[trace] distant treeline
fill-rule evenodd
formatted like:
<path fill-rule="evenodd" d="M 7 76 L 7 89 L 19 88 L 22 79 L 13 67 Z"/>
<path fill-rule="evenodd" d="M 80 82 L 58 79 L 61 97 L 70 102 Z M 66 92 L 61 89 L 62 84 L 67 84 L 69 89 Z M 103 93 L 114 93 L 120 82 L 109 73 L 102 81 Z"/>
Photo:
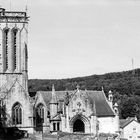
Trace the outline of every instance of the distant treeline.
<path fill-rule="evenodd" d="M 108 91 L 111 90 L 113 91 L 114 97 L 114 102 L 118 102 L 120 111 L 120 117 L 123 118 L 132 117 L 137 116 L 139 120 L 140 116 L 140 69 L 136 69 L 134 70 L 119 72 L 109 73 L 101 75 L 93 75 L 84 77 L 80 77 L 67 79 L 41 79 L 30 79 L 29 82 L 29 92 L 34 92 L 42 90 L 43 91 L 50 91 L 52 87 L 53 83 L 55 85 L 55 89 L 60 91 L 61 90 L 75 90 L 77 85 L 79 85 L 81 90 L 82 89 L 85 90 L 85 89 L 90 90 L 101 90 L 103 86 L 105 94 L 107 95 Z"/>

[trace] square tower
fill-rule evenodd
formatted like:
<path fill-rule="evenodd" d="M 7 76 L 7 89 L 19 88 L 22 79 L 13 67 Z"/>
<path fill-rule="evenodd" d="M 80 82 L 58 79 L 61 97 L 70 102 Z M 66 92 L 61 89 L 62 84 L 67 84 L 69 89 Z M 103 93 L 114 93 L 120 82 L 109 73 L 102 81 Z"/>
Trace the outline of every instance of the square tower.
<path fill-rule="evenodd" d="M 28 36 L 27 38 L 28 32 L 28 18 L 25 12 L 6 11 L 4 8 L 0 8 L 0 82 L 0 87 L 1 87 L 6 84 L 11 83 L 16 79 L 18 79 L 19 82 L 28 93 L 28 86 L 27 88 L 28 83 L 27 62 L 28 57 L 27 50 Z"/>
<path fill-rule="evenodd" d="M 23 71 L 27 71 L 27 42 L 28 36 L 27 38 L 28 32 L 28 18 L 26 14 L 26 12 L 5 11 L 5 9 L 4 8 L 0 8 L 0 72 L 3 73 L 22 73 Z"/>
<path fill-rule="evenodd" d="M 30 99 L 28 93 L 28 58 L 27 48 L 28 44 L 28 19 L 27 14 L 26 12 L 18 11 L 7 11 L 3 8 L 0 8 L 0 99 L 6 107 L 6 121 L 7 119 L 6 125 L 23 127 L 27 127 L 31 126 L 31 122 L 29 118 L 31 117 Z"/>

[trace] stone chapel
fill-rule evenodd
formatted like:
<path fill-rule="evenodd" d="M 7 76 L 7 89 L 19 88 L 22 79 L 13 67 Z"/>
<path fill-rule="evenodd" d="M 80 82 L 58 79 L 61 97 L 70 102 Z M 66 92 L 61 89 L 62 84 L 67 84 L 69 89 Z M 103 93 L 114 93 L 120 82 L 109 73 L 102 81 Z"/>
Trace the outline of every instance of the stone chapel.
<path fill-rule="evenodd" d="M 108 133 L 117 134 L 119 131 L 119 120 L 118 105 L 116 104 L 113 105 L 113 96 L 111 90 L 108 94 L 108 99 L 105 95 L 104 91 L 80 90 L 80 87 L 78 86 L 72 91 L 55 91 L 55 87 L 56 86 L 52 85 L 52 91 L 39 91 L 32 97 L 28 91 L 28 17 L 26 12 L 20 11 L 7 11 L 3 8 L 0 8 L 0 108 L 5 114 L 1 112 L 0 117 L 5 127 L 11 127 L 15 126 L 19 128 L 19 129 L 28 130 L 29 133 L 34 133 L 38 131 L 45 133 L 57 134 L 58 132 L 77 133 L 86 133 L 91 134 Z"/>

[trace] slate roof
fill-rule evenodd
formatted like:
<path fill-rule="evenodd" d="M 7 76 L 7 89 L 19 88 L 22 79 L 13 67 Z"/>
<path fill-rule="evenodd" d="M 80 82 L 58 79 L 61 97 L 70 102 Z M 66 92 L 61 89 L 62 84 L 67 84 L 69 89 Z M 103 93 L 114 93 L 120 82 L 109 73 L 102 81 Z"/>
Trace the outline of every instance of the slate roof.
<path fill-rule="evenodd" d="M 126 119 L 120 119 L 120 128 L 123 128 L 129 124 L 133 121 L 134 121 L 138 122 L 137 121 L 135 117 L 129 117 Z"/>
<path fill-rule="evenodd" d="M 105 95 L 103 91 L 88 91 L 88 93 L 87 91 L 88 95 L 92 101 L 93 103 L 95 100 L 96 112 L 97 116 L 99 117 L 114 116 L 114 112 L 113 111 L 109 105 Z"/>
<path fill-rule="evenodd" d="M 115 116 L 114 112 L 113 111 L 109 105 L 105 95 L 103 91 L 98 91 L 80 90 L 81 94 L 84 93 L 86 94 L 88 99 L 89 99 L 92 104 L 96 103 L 95 104 L 96 108 L 96 114 L 98 117 L 102 117 Z M 66 98 L 67 92 L 68 92 L 70 97 L 72 97 L 76 92 L 76 90 L 72 90 L 74 91 L 55 91 L 56 95 L 58 100 L 64 101 Z M 52 91 L 39 91 L 36 93 L 40 93 L 42 96 L 47 106 L 47 103 L 48 105 L 51 99 L 52 93 L 51 95 Z"/>

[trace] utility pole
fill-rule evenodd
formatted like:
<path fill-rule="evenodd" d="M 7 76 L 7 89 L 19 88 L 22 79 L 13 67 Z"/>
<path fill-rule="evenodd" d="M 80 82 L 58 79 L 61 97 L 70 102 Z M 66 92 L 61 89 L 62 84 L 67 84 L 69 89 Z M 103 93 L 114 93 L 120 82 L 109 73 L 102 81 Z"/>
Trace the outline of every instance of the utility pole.
<path fill-rule="evenodd" d="M 134 64 L 134 61 L 132 57 L 132 74 L 133 78 L 135 74 Z"/>
<path fill-rule="evenodd" d="M 134 83 L 135 75 L 134 62 L 133 57 L 132 59 L 132 72 L 131 85 L 131 92 L 133 96 L 134 94 L 134 90 L 135 92 L 134 88 L 135 90 Z"/>

